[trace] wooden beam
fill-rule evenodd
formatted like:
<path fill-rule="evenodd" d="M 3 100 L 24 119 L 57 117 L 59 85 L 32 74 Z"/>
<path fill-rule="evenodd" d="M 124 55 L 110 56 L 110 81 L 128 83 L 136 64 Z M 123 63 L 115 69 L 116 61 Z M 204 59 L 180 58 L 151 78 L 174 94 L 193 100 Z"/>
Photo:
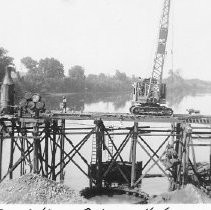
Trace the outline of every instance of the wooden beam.
<path fill-rule="evenodd" d="M 65 130 L 65 121 L 63 118 L 61 121 L 61 135 L 60 133 L 61 137 L 60 142 L 60 148 L 61 146 L 60 151 L 60 172 L 61 170 L 60 177 L 60 181 L 63 182 L 64 180 L 64 172 L 63 168 L 64 164 L 63 158 L 64 160 L 64 155 L 65 141 L 64 142 L 65 138 L 64 140 Z"/>
<path fill-rule="evenodd" d="M 63 168 L 70 162 L 77 153 L 87 141 L 92 134 L 92 133 L 94 129 L 90 132 L 90 133 L 81 140 L 72 150 L 68 153 L 65 152 L 66 155 L 63 160 L 64 162 L 66 158 L 70 158 L 69 159 L 66 163 L 65 161 Z M 54 167 L 56 168 L 60 165 L 59 163 Z M 71 153 L 73 153 L 74 151 L 75 153 L 71 155 Z M 89 163 L 88 166 L 89 168 Z"/>
<path fill-rule="evenodd" d="M 132 137 L 132 141 L 131 148 L 132 146 L 131 153 L 131 159 L 132 163 L 131 172 L 131 187 L 132 187 L 135 181 L 136 177 L 136 147 L 137 143 L 138 129 L 138 124 L 136 121 L 134 124 Z"/>
<path fill-rule="evenodd" d="M 152 159 L 155 164 L 156 165 L 157 165 L 159 169 L 163 172 L 164 175 L 168 177 L 168 175 L 164 170 L 158 163 L 158 162 L 155 161 L 155 160 L 145 148 L 142 144 L 138 141 L 139 146 L 143 149 L 148 156 Z M 159 156 L 157 156 L 158 158 L 159 160 Z"/>
<path fill-rule="evenodd" d="M 165 154 L 164 152 L 160 157 L 160 158 L 155 161 L 154 164 L 152 164 L 150 168 L 142 175 L 138 178 L 138 180 L 134 183 L 133 187 L 136 187 L 139 183 L 145 176 L 147 173 L 148 175 L 148 173 L 156 164 L 158 162 L 162 159 Z"/>
<path fill-rule="evenodd" d="M 52 159 L 51 163 L 53 164 L 51 164 L 52 170 L 51 168 L 52 176 L 52 180 L 56 180 L 55 168 L 55 164 L 56 148 L 56 137 L 57 121 L 55 120 L 53 120 L 53 124 L 52 127 L 53 131 L 52 144 Z"/>
<path fill-rule="evenodd" d="M 118 157 L 128 142 L 132 134 L 132 132 L 130 131 L 125 138 L 119 147 L 118 150 L 113 156 L 111 160 L 108 168 L 103 175 L 103 177 L 107 177 L 106 176 L 112 167 Z"/>
<path fill-rule="evenodd" d="M 3 138 L 2 140 L 3 134 L 1 130 L 0 135 L 0 181 L 2 177 L 2 161 L 3 153 L 2 155 L 3 151 Z"/>
<path fill-rule="evenodd" d="M 45 177 L 48 178 L 48 169 L 49 155 L 48 156 L 49 150 L 49 144 L 50 128 L 50 123 L 51 122 L 47 121 L 45 123 L 45 146 L 44 150 L 45 158 Z"/>
<path fill-rule="evenodd" d="M 15 147 L 14 146 L 14 121 L 11 121 L 12 125 L 12 129 L 10 133 L 9 132 L 11 140 L 10 141 L 10 155 L 9 168 L 11 169 L 13 167 L 14 151 Z M 13 174 L 12 170 L 9 174 L 9 178 L 11 179 L 13 178 Z"/>
<path fill-rule="evenodd" d="M 39 170 L 39 164 L 38 149 L 38 144 L 39 138 L 38 136 L 39 128 L 37 123 L 35 123 L 34 126 L 34 138 L 35 136 L 33 143 L 33 149 L 34 153 L 33 162 L 33 173 L 38 174 Z"/>
<path fill-rule="evenodd" d="M 156 155 L 154 154 L 157 154 L 164 145 L 169 139 L 171 135 L 169 135 L 162 143 L 154 153 L 148 160 L 143 167 L 142 170 L 144 170 L 147 165 L 148 165 L 152 158 L 152 157 L 153 157 Z M 143 138 L 142 137 L 142 139 L 143 139 Z"/>
<path fill-rule="evenodd" d="M 125 180 L 129 185 L 129 181 L 126 175 L 121 169 L 118 163 L 117 164 L 115 160 L 115 163 L 118 169 Z M 111 153 L 106 145 L 104 145 L 104 146 L 106 150 L 109 154 L 112 158 L 112 154 Z M 125 165 L 124 162 L 123 163 L 122 161 L 123 165 Z"/>

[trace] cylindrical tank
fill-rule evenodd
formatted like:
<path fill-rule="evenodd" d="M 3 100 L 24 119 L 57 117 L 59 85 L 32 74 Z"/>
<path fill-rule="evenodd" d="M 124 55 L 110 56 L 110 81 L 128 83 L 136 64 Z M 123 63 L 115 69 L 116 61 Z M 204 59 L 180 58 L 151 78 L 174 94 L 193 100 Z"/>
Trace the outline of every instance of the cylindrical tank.
<path fill-rule="evenodd" d="M 2 83 L 1 90 L 1 110 L 8 114 L 13 114 L 14 98 L 14 83 L 11 76 L 11 71 L 14 69 L 13 66 L 7 66 L 5 70 L 5 75 Z"/>

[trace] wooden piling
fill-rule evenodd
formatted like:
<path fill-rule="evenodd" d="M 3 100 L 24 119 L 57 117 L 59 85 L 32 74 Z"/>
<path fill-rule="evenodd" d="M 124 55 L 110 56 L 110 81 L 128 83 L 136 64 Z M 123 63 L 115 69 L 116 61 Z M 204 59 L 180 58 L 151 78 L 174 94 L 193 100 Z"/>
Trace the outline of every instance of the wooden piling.
<path fill-rule="evenodd" d="M 51 163 L 52 170 L 51 168 L 52 172 L 52 180 L 56 180 L 55 164 L 56 148 L 56 135 L 57 121 L 55 120 L 54 119 L 52 128 L 53 130 L 53 137 L 52 141 L 53 139 L 52 146 L 52 165 Z"/>
<path fill-rule="evenodd" d="M 24 157 L 25 147 L 25 138 L 20 138 L 21 150 L 21 155 L 22 159 Z M 24 175 L 25 171 L 25 161 L 22 161 L 20 165 L 20 176 Z M 19 125 L 23 130 L 25 127 L 26 126 L 24 122 L 21 123 L 20 121 Z M 26 134 L 24 133 L 20 134 L 25 137 L 26 137 Z"/>
<path fill-rule="evenodd" d="M 49 148 L 49 144 L 50 130 L 50 123 L 51 122 L 47 121 L 45 123 L 45 147 L 44 151 L 45 157 L 45 177 L 48 178 L 48 161 L 49 163 L 48 159 L 49 155 L 48 157 Z"/>
<path fill-rule="evenodd" d="M 192 138 L 190 140 L 192 155 L 193 162 L 193 166 L 196 172 L 197 169 L 196 160 L 196 158 L 195 151 Z"/>
<path fill-rule="evenodd" d="M 170 144 L 173 145 L 175 140 L 175 136 L 173 135 L 171 135 L 171 140 Z M 173 134 L 175 131 L 175 123 L 171 123 L 171 128 Z"/>
<path fill-rule="evenodd" d="M 131 148 L 132 146 L 131 152 L 132 150 L 131 155 L 131 160 L 132 164 L 131 171 L 131 187 L 133 186 L 136 179 L 136 147 L 137 143 L 138 129 L 138 122 L 134 122 L 134 125 L 132 139 L 132 143 Z"/>
<path fill-rule="evenodd" d="M 182 160 L 182 152 L 183 144 L 183 140 L 184 126 L 183 128 L 180 124 L 180 128 L 179 126 L 177 131 L 179 135 L 178 137 L 177 135 L 177 143 L 176 150 L 177 148 L 176 152 L 178 149 L 178 158 L 181 162 Z M 180 163 L 177 167 L 177 181 L 176 181 L 178 185 L 181 185 L 182 180 L 181 179 L 181 165 Z"/>
<path fill-rule="evenodd" d="M 64 143 L 65 127 L 65 121 L 63 118 L 61 121 L 61 132 L 60 147 L 60 172 L 61 170 L 60 177 L 60 181 L 63 182 L 64 180 L 64 169 L 63 171 L 64 167 Z"/>
<path fill-rule="evenodd" d="M 3 149 L 3 134 L 4 133 L 0 132 L 0 181 L 2 177 L 2 161 L 3 153 L 2 155 Z"/>
<path fill-rule="evenodd" d="M 175 145 L 174 147 L 176 152 L 178 156 L 179 159 L 180 157 L 180 153 L 179 155 L 181 148 L 181 136 L 182 134 L 181 123 L 177 123 L 175 127 L 176 127 L 176 132 L 175 130 L 176 134 Z M 181 167 L 180 164 L 178 166 L 174 166 L 173 169 L 173 179 L 171 185 L 171 190 L 175 190 L 177 187 L 177 185 L 174 185 L 179 182 L 180 170 Z"/>
<path fill-rule="evenodd" d="M 103 121 L 101 120 L 97 120 L 95 121 L 96 127 L 96 169 L 97 167 L 96 174 L 96 187 L 99 189 L 103 188 L 102 187 L 102 146 L 104 133 L 104 129 L 102 128 L 104 128 Z"/>
<path fill-rule="evenodd" d="M 209 180 L 211 185 L 211 147 L 210 145 L 210 149 L 209 160 L 209 166 L 210 164 L 209 169 Z M 210 139 L 210 143 L 211 145 L 211 141 Z"/>
<path fill-rule="evenodd" d="M 38 134 L 39 130 L 38 123 L 36 123 L 34 124 L 34 128 L 33 135 L 34 133 L 33 148 L 34 153 L 33 164 L 33 173 L 38 174 L 39 172 L 39 158 L 38 154 L 39 146 L 38 142 L 39 140 L 39 136 L 38 138 L 39 132 Z"/>
<path fill-rule="evenodd" d="M 185 178 L 185 184 L 187 184 L 188 180 L 188 174 L 189 162 L 189 158 L 190 148 L 189 144 L 191 139 L 191 135 L 192 134 L 188 133 L 186 147 L 186 163 Z"/>
<path fill-rule="evenodd" d="M 185 128 L 183 135 L 183 141 L 182 156 L 182 186 L 186 185 L 185 184 L 186 172 L 186 158 L 187 144 L 186 146 L 187 136 L 186 130 Z"/>
<path fill-rule="evenodd" d="M 10 155 L 9 168 L 10 170 L 13 166 L 14 152 L 14 123 L 15 122 L 11 121 L 12 124 L 11 127 L 12 130 L 11 131 L 10 138 L 11 136 L 10 147 Z M 12 179 L 13 178 L 13 174 L 12 170 L 9 174 L 9 179 Z"/>
<path fill-rule="evenodd" d="M 23 138 L 20 139 L 21 148 L 22 152 L 21 150 L 21 156 L 23 157 L 25 149 L 25 144 L 23 143 L 25 143 Z M 25 161 L 22 161 L 20 165 L 20 176 L 24 175 L 25 167 Z"/>
<path fill-rule="evenodd" d="M 182 185 L 183 187 L 186 183 L 187 184 L 188 169 L 189 159 L 189 144 L 191 132 L 191 127 L 188 125 L 186 125 L 184 129 L 183 138 L 183 152 L 182 161 L 183 159 L 182 164 L 183 164 L 182 171 L 183 176 L 182 179 Z"/>

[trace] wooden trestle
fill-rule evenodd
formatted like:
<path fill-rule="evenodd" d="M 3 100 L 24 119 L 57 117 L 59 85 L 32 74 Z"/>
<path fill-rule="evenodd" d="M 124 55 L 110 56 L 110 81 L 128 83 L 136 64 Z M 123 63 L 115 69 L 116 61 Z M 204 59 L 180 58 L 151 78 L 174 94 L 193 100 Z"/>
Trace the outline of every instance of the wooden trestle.
<path fill-rule="evenodd" d="M 154 166 L 158 167 L 164 176 L 170 178 L 172 190 L 185 185 L 190 182 L 205 188 L 211 184 L 211 153 L 207 155 L 210 161 L 207 169 L 203 174 L 199 171 L 195 154 L 195 147 L 200 146 L 206 146 L 211 147 L 211 129 L 209 126 L 211 123 L 209 116 L 201 116 L 179 115 L 171 117 L 134 116 L 127 114 L 96 114 L 84 113 L 64 114 L 54 113 L 48 116 L 38 118 L 7 116 L 0 116 L 0 182 L 7 178 L 12 179 L 19 167 L 19 174 L 23 175 L 28 172 L 40 174 L 50 179 L 64 181 L 64 168 L 71 162 L 90 180 L 90 187 L 94 186 L 98 188 L 114 183 L 123 184 L 133 188 L 138 187 L 141 183 L 142 179 L 150 176 L 149 173 Z M 74 127 L 66 126 L 67 120 L 93 120 L 93 126 L 85 127 Z M 133 121 L 133 125 L 126 127 L 106 127 L 103 121 L 121 121 Z M 92 158 L 87 158 L 81 150 L 88 141 L 94 141 L 92 151 Z M 154 150 L 147 141 L 148 136 L 156 136 L 163 139 L 160 145 Z M 137 159 L 137 153 L 140 149 L 149 157 L 145 163 Z M 131 147 L 127 159 L 123 158 L 122 153 L 127 144 Z M 102 151 L 107 151 L 109 159 L 105 160 L 102 159 Z M 75 159 L 77 155 L 87 168 L 82 167 Z M 144 126 L 143 122 L 152 122 L 154 127 Z M 168 123 L 168 128 L 159 127 L 159 123 Z M 77 135 L 81 139 L 76 142 L 70 136 Z M 120 141 L 116 136 L 124 136 L 123 140 Z M 199 142 L 200 138 L 209 142 Z M 200 126 L 195 124 L 205 124 Z M 9 157 L 9 161 L 4 159 Z M 7 155 L 3 155 L 6 151 Z"/>

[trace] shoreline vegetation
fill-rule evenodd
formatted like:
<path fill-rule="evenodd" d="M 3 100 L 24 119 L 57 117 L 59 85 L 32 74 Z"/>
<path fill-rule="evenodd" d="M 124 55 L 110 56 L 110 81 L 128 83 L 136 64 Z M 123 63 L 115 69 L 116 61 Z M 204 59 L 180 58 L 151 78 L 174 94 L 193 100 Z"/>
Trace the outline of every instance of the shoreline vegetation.
<path fill-rule="evenodd" d="M 96 92 L 74 92 L 58 93 L 54 92 L 44 93 L 44 95 L 49 96 L 73 96 L 79 94 L 86 94 L 84 95 L 94 94 L 99 95 L 97 94 L 102 94 L 102 92 L 98 91 L 100 92 L 94 91 Z M 104 92 L 104 93 L 109 94 L 130 94 L 131 92 L 129 89 L 128 91 L 124 91 L 112 92 L 113 91 L 108 92 Z"/>
<path fill-rule="evenodd" d="M 58 60 L 54 58 L 45 58 L 38 61 L 30 57 L 25 57 L 21 59 L 22 66 L 27 70 L 23 75 L 23 72 L 17 71 L 14 80 L 16 87 L 16 101 L 21 98 L 25 92 L 39 93 L 45 95 L 72 95 L 80 93 L 86 94 L 111 93 L 113 94 L 123 92 L 132 93 L 132 86 L 134 82 L 138 80 L 138 77 L 133 75 L 131 77 L 127 76 L 125 72 L 121 72 L 120 70 L 116 70 L 115 74 L 111 75 L 102 73 L 98 74 L 86 74 L 84 68 L 79 65 L 72 66 L 67 70 L 68 74 L 64 74 L 65 70 L 63 64 Z M 168 96 L 187 95 L 199 93 L 207 93 L 211 92 L 211 81 L 205 81 L 198 79 L 184 79 L 181 75 L 179 70 L 169 70 L 167 78 L 163 78 L 163 82 L 167 84 L 167 92 Z M 0 46 L 0 82 L 3 82 L 5 67 L 13 63 L 14 58 L 7 55 L 9 52 Z M 141 73 L 137 76 L 141 76 Z"/>

